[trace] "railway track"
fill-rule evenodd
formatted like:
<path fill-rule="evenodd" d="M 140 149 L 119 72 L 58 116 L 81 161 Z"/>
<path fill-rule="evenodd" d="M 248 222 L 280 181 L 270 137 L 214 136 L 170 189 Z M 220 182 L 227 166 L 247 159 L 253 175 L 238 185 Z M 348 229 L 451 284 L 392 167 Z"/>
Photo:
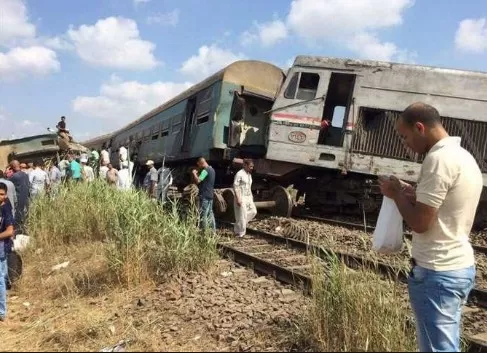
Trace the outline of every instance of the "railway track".
<path fill-rule="evenodd" d="M 404 283 L 407 278 L 407 270 L 394 267 L 388 264 L 368 259 L 354 254 L 327 249 L 322 247 L 253 228 L 248 228 L 247 233 L 252 235 L 252 237 L 241 239 L 230 237 L 223 238 L 219 245 L 219 249 L 222 254 L 245 266 L 251 266 L 256 272 L 273 277 L 281 281 L 295 286 L 310 294 L 312 283 L 311 272 L 312 266 L 310 254 L 315 254 L 324 266 L 329 255 L 333 255 L 339 258 L 350 268 L 366 267 L 379 273 L 390 279 L 396 279 Z M 467 326 L 464 336 L 470 347 L 469 351 L 476 352 L 487 352 L 487 290 L 475 288 L 469 298 L 470 307 L 465 310 L 465 322 L 471 322 L 473 328 Z M 221 226 L 228 227 L 230 223 L 220 222 Z M 478 327 L 478 322 L 485 323 L 482 327 Z"/>
<path fill-rule="evenodd" d="M 293 216 L 293 218 L 303 220 L 313 221 L 320 222 L 332 225 L 340 226 L 352 229 L 363 231 L 367 233 L 371 233 L 375 230 L 375 226 L 371 226 L 353 222 L 339 220 L 306 215 L 298 214 Z M 487 246 L 480 245 L 473 242 L 472 245 L 473 248 L 476 252 L 487 255 Z M 405 237 L 410 240 L 412 239 L 412 232 L 405 232 Z M 487 234 L 485 234 L 485 241 L 487 241 Z"/>

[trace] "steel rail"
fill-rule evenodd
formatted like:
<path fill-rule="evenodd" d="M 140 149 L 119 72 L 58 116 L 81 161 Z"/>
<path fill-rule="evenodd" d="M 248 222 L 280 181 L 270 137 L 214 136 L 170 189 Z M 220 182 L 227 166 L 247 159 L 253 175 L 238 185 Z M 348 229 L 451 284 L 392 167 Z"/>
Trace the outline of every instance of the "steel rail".
<path fill-rule="evenodd" d="M 312 278 L 308 276 L 298 273 L 290 269 L 283 267 L 237 249 L 227 244 L 219 243 L 218 248 L 222 256 L 231 258 L 234 261 L 246 267 L 251 267 L 257 273 L 273 277 L 282 282 L 299 288 L 303 291 L 305 295 L 311 295 L 312 285 Z M 309 251 L 309 245 L 292 239 L 285 238 L 266 232 L 253 229 L 247 229 L 248 232 L 276 242 L 298 245 L 301 250 L 304 246 Z M 462 339 L 468 344 L 468 352 L 487 352 L 487 344 L 483 341 L 467 335 L 462 335 Z M 351 263 L 355 261 L 362 264 L 364 259 L 349 254 L 333 252 L 329 251 L 340 258 Z M 229 225 L 229 222 L 219 222 L 220 224 Z M 327 251 L 322 249 L 326 253 Z"/>
<path fill-rule="evenodd" d="M 332 225 L 341 226 L 348 228 L 359 230 L 373 231 L 375 230 L 375 226 L 367 226 L 362 224 L 343 221 L 313 216 L 306 215 L 302 215 L 293 215 L 293 218 L 297 219 L 313 221 L 320 222 Z M 472 244 L 472 248 L 478 253 L 487 254 L 487 247 L 478 245 Z M 405 232 L 405 237 L 410 240 L 412 239 L 412 233 L 408 232 Z"/>

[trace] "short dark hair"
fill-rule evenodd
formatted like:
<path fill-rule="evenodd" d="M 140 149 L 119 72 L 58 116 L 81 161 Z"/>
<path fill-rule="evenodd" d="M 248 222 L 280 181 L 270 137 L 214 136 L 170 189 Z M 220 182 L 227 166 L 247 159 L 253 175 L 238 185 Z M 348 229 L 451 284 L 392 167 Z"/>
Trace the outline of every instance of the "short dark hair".
<path fill-rule="evenodd" d="M 42 162 L 39 160 L 34 160 L 33 162 L 33 166 L 36 167 L 40 167 L 42 166 Z"/>
<path fill-rule="evenodd" d="M 244 165 L 249 165 L 254 164 L 253 160 L 249 158 L 247 158 L 243 160 Z"/>
<path fill-rule="evenodd" d="M 65 116 L 62 116 L 61 119 L 66 119 Z"/>
<path fill-rule="evenodd" d="M 5 174 L 3 170 L 0 170 L 0 178 L 4 178 Z"/>
<path fill-rule="evenodd" d="M 441 126 L 441 117 L 437 109 L 430 105 L 421 102 L 417 102 L 407 107 L 401 115 L 402 120 L 408 125 L 411 126 L 418 122 L 422 123 L 429 127 L 433 127 L 440 124 Z"/>
<path fill-rule="evenodd" d="M 8 189 L 7 185 L 4 183 L 0 182 L 0 190 L 6 191 L 4 192 L 7 193 Z"/>

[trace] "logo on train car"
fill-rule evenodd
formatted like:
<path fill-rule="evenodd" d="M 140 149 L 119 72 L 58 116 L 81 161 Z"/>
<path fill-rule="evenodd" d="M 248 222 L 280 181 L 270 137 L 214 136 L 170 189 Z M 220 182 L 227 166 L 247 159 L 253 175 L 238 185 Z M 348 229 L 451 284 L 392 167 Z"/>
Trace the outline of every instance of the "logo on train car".
<path fill-rule="evenodd" d="M 288 139 L 293 142 L 297 143 L 301 143 L 305 142 L 306 138 L 306 134 L 300 131 L 291 131 L 288 136 Z"/>

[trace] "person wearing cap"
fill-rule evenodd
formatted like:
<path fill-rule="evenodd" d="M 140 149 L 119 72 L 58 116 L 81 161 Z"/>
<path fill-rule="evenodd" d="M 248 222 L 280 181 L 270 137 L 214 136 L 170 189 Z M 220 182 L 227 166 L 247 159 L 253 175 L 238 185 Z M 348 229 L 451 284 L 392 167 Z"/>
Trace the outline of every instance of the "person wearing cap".
<path fill-rule="evenodd" d="M 158 174 L 157 170 L 154 166 L 154 162 L 152 160 L 148 160 L 146 164 L 146 165 L 149 169 L 149 170 L 145 177 L 143 186 L 147 190 L 148 194 L 151 198 L 156 198 L 156 194 L 157 188 L 156 188 L 158 181 Z"/>
<path fill-rule="evenodd" d="M 90 182 L 94 181 L 95 178 L 93 169 L 91 166 L 87 165 L 88 161 L 89 160 L 85 157 L 84 157 L 80 159 L 81 166 L 82 180 L 86 182 Z"/>

